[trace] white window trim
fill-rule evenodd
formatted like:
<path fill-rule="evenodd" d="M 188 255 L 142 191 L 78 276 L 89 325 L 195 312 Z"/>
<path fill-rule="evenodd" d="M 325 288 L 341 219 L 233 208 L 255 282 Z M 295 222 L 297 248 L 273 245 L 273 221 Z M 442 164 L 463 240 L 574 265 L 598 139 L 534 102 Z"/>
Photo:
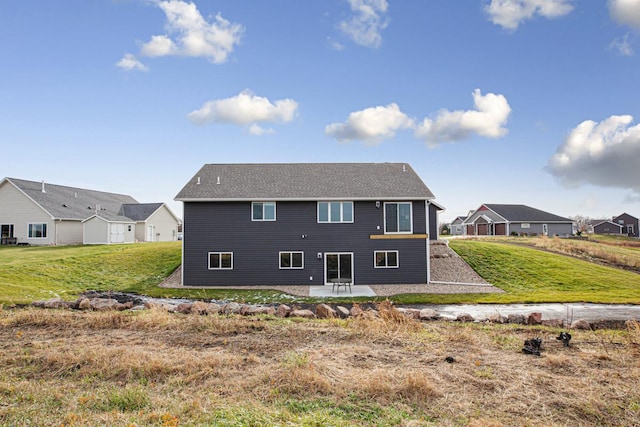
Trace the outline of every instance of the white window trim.
<path fill-rule="evenodd" d="M 336 224 L 339 223 L 354 223 L 355 215 L 355 209 L 353 201 L 318 201 L 317 204 L 317 223 L 325 224 L 330 223 Z M 340 203 L 340 221 L 331 221 L 331 213 L 330 204 L 333 203 Z M 327 221 L 320 221 L 320 215 L 319 208 L 322 203 L 328 204 L 328 217 Z M 352 217 L 350 221 L 346 221 L 343 219 L 344 215 L 344 211 L 343 207 L 345 203 L 351 203 L 351 215 Z"/>
<path fill-rule="evenodd" d="M 27 226 L 27 238 L 32 239 L 48 239 L 49 227 L 48 223 L 44 222 L 40 222 L 42 223 L 28 223 Z M 43 237 L 34 237 L 30 236 L 30 229 L 32 225 L 45 225 L 46 227 L 46 233 L 42 233 L 45 234 Z"/>
<path fill-rule="evenodd" d="M 410 202 L 385 202 L 383 208 L 383 220 L 384 234 L 413 234 L 413 203 L 409 201 Z M 409 204 L 410 208 L 410 230 L 408 231 L 388 232 L 386 229 L 386 205 L 393 204 L 397 205 L 404 204 Z"/>
<path fill-rule="evenodd" d="M 374 268 L 379 269 L 388 269 L 392 268 L 395 269 L 399 268 L 399 251 L 397 250 L 374 250 L 373 255 L 373 260 Z M 384 251 L 385 255 L 385 263 L 388 258 L 386 254 L 393 252 L 396 254 L 396 258 L 397 264 L 396 266 L 391 266 L 387 265 L 383 266 L 378 266 L 376 262 L 376 254 Z"/>
<path fill-rule="evenodd" d="M 284 270 L 300 270 L 304 269 L 304 252 L 302 251 L 280 251 L 278 257 L 279 269 Z M 302 266 L 300 267 L 296 267 L 292 266 L 288 267 L 283 267 L 281 262 L 282 258 L 282 254 L 290 254 L 290 258 L 292 261 L 293 257 L 293 254 L 301 254 L 302 256 Z"/>
<path fill-rule="evenodd" d="M 233 252 L 225 251 L 215 251 L 211 252 L 208 252 L 207 260 L 208 266 L 208 270 L 233 270 L 234 266 L 234 256 Z M 229 254 L 231 257 L 231 266 L 230 268 L 222 267 L 211 267 L 211 262 L 210 264 L 211 256 L 215 254 L 220 256 L 224 254 Z M 222 264 L 220 261 L 220 265 Z"/>
<path fill-rule="evenodd" d="M 521 223 L 520 225 L 521 229 L 530 229 L 531 227 L 530 223 Z"/>
<path fill-rule="evenodd" d="M 252 222 L 265 222 L 276 221 L 277 215 L 277 206 L 276 202 L 262 202 L 258 201 L 256 202 L 252 202 L 251 205 L 251 218 Z M 257 219 L 253 218 L 254 206 L 257 202 L 258 203 L 262 204 L 262 207 L 263 219 Z M 264 219 L 265 213 L 265 205 L 267 205 L 268 204 L 273 204 L 274 210 L 274 218 L 272 219 Z"/>

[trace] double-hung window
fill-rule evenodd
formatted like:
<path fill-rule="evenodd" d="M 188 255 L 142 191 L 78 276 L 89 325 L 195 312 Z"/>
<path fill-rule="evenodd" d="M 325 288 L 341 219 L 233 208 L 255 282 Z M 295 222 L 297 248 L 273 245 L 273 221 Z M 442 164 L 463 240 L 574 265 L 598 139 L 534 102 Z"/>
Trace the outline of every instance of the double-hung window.
<path fill-rule="evenodd" d="M 394 202 L 392 203 L 388 202 L 384 204 L 384 213 L 385 233 L 412 233 L 412 202 Z"/>
<path fill-rule="evenodd" d="M 28 237 L 31 238 L 46 238 L 47 236 L 47 224 L 45 223 L 36 223 L 32 224 L 28 224 Z"/>
<path fill-rule="evenodd" d="M 252 221 L 276 221 L 276 202 L 252 202 Z"/>
<path fill-rule="evenodd" d="M 280 269 L 304 269 L 304 257 L 303 252 L 299 251 L 289 251 L 285 252 L 279 252 L 280 262 Z"/>
<path fill-rule="evenodd" d="M 208 256 L 209 258 L 208 262 L 208 266 L 209 270 L 228 270 L 233 269 L 233 252 L 209 252 Z"/>
<path fill-rule="evenodd" d="M 354 213 L 353 202 L 349 201 L 341 202 L 318 202 L 318 223 L 353 223 L 354 219 Z"/>

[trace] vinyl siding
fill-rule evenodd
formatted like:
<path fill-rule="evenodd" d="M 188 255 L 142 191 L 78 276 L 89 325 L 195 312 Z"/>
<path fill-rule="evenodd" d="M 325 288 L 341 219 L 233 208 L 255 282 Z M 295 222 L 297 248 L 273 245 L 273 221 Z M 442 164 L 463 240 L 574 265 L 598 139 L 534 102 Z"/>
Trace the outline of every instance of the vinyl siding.
<path fill-rule="evenodd" d="M 178 223 L 165 206 L 164 205 L 146 219 L 146 222 L 139 222 L 136 228 L 136 240 L 141 241 L 145 241 L 146 235 L 146 227 L 153 224 L 154 230 L 154 241 L 177 241 L 177 231 Z"/>
<path fill-rule="evenodd" d="M 14 224 L 14 237 L 16 237 L 18 242 L 28 243 L 34 245 L 49 245 L 55 243 L 55 237 L 56 233 L 55 224 L 51 216 L 9 182 L 5 181 L 0 188 L 0 224 Z M 28 224 L 47 223 L 47 238 L 28 238 Z"/>
<path fill-rule="evenodd" d="M 75 220 L 64 220 L 60 221 L 56 221 L 56 244 L 63 245 L 69 245 L 82 244 L 83 240 L 83 226 L 81 221 Z"/>
<path fill-rule="evenodd" d="M 426 244 L 424 239 L 370 239 L 370 234 L 384 234 L 383 207 L 376 208 L 375 202 L 354 202 L 354 223 L 317 224 L 317 204 L 313 202 L 277 202 L 277 221 L 251 221 L 251 202 L 210 203 L 206 202 L 184 202 L 183 281 L 185 285 L 227 285 L 231 286 L 254 285 L 324 285 L 324 254 L 328 252 L 349 252 L 354 254 L 354 284 L 426 283 Z M 374 269 L 373 254 L 375 250 L 399 250 L 400 269 Z M 304 269 L 280 270 L 279 265 L 279 251 L 304 251 Z M 208 252 L 233 252 L 233 270 L 208 270 Z M 425 204 L 423 200 L 413 202 L 413 232 L 420 235 L 426 232 Z"/>

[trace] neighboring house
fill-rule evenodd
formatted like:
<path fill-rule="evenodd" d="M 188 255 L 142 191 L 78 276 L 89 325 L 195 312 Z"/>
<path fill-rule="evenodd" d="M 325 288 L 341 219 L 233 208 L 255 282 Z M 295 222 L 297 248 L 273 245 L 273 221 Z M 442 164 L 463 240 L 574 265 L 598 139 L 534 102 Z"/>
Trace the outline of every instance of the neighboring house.
<path fill-rule="evenodd" d="M 149 225 L 156 227 L 153 241 L 160 240 L 177 240 L 178 219 L 163 203 L 149 204 L 139 204 L 132 196 L 11 178 L 4 178 L 0 183 L 0 227 L 3 244 L 59 245 L 89 243 L 122 243 L 147 240 L 143 230 Z M 152 212 L 144 219 L 133 214 L 139 212 Z M 143 228 L 142 238 L 138 238 L 137 227 Z M 146 208 L 153 205 L 153 212 Z M 174 218 L 169 222 L 168 217 Z"/>
<path fill-rule="evenodd" d="M 138 203 L 136 204 L 124 204 L 120 213 L 125 217 L 136 221 L 135 238 L 138 241 L 150 242 L 163 241 L 174 241 L 178 240 L 178 232 L 181 226 L 179 218 L 163 203 Z"/>
<path fill-rule="evenodd" d="M 625 234 L 631 237 L 636 237 L 636 238 L 640 236 L 640 226 L 639 219 L 627 213 L 624 213 L 618 216 L 614 217 L 611 221 L 622 226 L 623 230 L 621 234 Z"/>
<path fill-rule="evenodd" d="M 192 286 L 293 285 L 323 285 L 338 281 L 350 281 L 354 284 L 410 284 L 427 283 L 429 279 L 429 238 L 437 239 L 437 213 L 444 208 L 434 202 L 434 195 L 409 165 L 402 163 L 309 163 L 305 164 L 205 164 L 174 198 L 184 204 L 183 284 Z"/>
<path fill-rule="evenodd" d="M 463 235 L 465 230 L 463 223 L 467 217 L 459 216 L 452 221 L 452 222 L 450 226 L 450 234 L 453 235 Z"/>
<path fill-rule="evenodd" d="M 573 221 L 569 219 L 524 205 L 506 204 L 483 204 L 465 219 L 463 223 L 466 235 L 510 235 L 515 234 L 520 235 L 524 234 L 531 235 L 573 235 Z"/>
<path fill-rule="evenodd" d="M 608 220 L 601 220 L 593 225 L 592 230 L 592 234 L 612 234 L 619 235 L 623 234 L 623 226 Z"/>

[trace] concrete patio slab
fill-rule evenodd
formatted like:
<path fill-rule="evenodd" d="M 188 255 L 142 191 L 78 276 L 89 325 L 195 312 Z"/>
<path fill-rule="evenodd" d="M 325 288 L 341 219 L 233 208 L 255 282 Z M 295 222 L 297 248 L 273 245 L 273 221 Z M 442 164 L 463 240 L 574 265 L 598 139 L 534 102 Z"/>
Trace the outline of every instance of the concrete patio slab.
<path fill-rule="evenodd" d="M 343 287 L 334 291 L 333 286 L 327 285 L 321 286 L 309 286 L 309 297 L 351 297 L 372 296 L 376 296 L 376 294 L 369 286 L 363 285 L 355 285 L 351 286 L 351 292 Z"/>

